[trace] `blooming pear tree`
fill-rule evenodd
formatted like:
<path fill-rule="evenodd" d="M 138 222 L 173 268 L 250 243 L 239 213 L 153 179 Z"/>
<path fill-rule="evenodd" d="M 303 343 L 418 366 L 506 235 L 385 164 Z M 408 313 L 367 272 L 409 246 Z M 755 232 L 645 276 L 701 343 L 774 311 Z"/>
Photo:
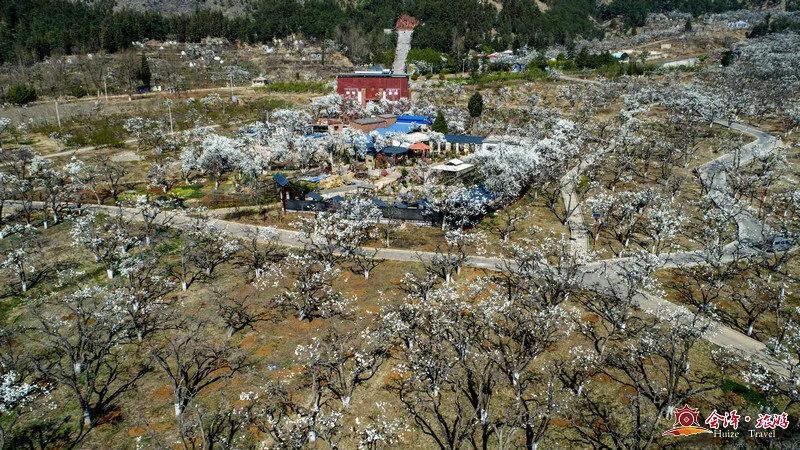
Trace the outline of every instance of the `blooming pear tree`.
<path fill-rule="evenodd" d="M 15 225 L 13 230 L 4 231 L 10 233 L 16 234 L 18 238 L 14 247 L 8 251 L 4 258 L 0 262 L 0 266 L 4 271 L 12 273 L 19 283 L 20 290 L 24 293 L 41 279 L 47 270 L 35 266 L 40 264 L 47 265 L 41 259 L 41 255 L 42 251 L 40 239 L 35 228 L 29 225 Z"/>
<path fill-rule="evenodd" d="M 125 394 L 134 388 L 143 375 L 149 371 L 148 365 L 131 346 L 130 339 L 130 329 L 108 290 L 97 286 L 85 286 L 73 292 L 58 291 L 47 298 L 32 311 L 37 318 L 36 335 L 37 358 L 33 361 L 39 376 L 52 380 L 75 400 L 81 412 L 73 442 L 78 443 L 99 423 L 99 419 Z"/>
<path fill-rule="evenodd" d="M 113 279 L 117 273 L 123 260 L 128 254 L 140 241 L 140 237 L 134 233 L 128 220 L 121 209 L 110 215 L 102 216 L 94 211 L 76 218 L 70 231 L 74 246 L 85 248 L 94 256 L 95 262 L 103 263 L 109 279 Z"/>
<path fill-rule="evenodd" d="M 333 332 L 320 338 L 314 337 L 311 344 L 298 346 L 295 353 L 304 365 L 315 386 L 314 390 L 327 392 L 340 401 L 343 409 L 348 409 L 356 389 L 374 377 L 388 355 L 388 341 L 380 334 L 380 330 L 366 329 L 362 331 L 345 333 Z"/>
<path fill-rule="evenodd" d="M 277 230 L 271 227 L 263 228 L 258 228 L 247 230 L 247 237 L 240 242 L 241 251 L 237 260 L 238 265 L 247 269 L 252 281 L 260 278 L 271 271 L 275 264 L 279 262 L 284 253 L 278 243 L 279 236 Z"/>
<path fill-rule="evenodd" d="M 141 342 L 147 337 L 155 332 L 169 328 L 173 313 L 165 297 L 175 289 L 175 283 L 171 280 L 166 266 L 155 253 L 147 252 L 142 252 L 127 257 L 121 262 L 120 275 L 117 280 L 117 288 L 108 294 L 112 300 L 123 313 L 131 332 L 134 334 L 136 341 Z"/>
<path fill-rule="evenodd" d="M 438 246 L 436 252 L 428 259 L 424 259 L 420 258 L 427 272 L 443 280 L 444 282 L 449 283 L 454 275 L 460 273 L 462 267 L 466 262 L 468 258 L 468 248 L 475 247 L 481 250 L 481 246 L 483 242 L 483 236 L 477 233 L 467 233 L 461 230 L 454 229 L 448 230 L 445 234 L 445 244 Z"/>
<path fill-rule="evenodd" d="M 246 360 L 243 354 L 226 342 L 218 343 L 208 340 L 204 324 L 196 324 L 187 329 L 174 331 L 168 338 L 166 344 L 162 348 L 151 351 L 151 356 L 168 380 L 172 388 L 175 415 L 183 430 L 183 414 L 200 392 L 218 381 L 230 378 L 245 366 Z"/>
<path fill-rule="evenodd" d="M 357 421 L 359 426 L 358 430 L 359 442 L 358 446 L 359 450 L 377 450 L 390 447 L 405 442 L 403 434 L 410 431 L 410 429 L 402 418 L 390 418 L 387 412 L 387 404 L 379 402 L 375 404 L 377 411 L 366 418 L 359 418 Z"/>
<path fill-rule="evenodd" d="M 252 401 L 257 404 L 252 413 L 252 421 L 256 428 L 268 437 L 267 442 L 279 448 L 300 448 L 314 444 L 321 441 L 333 448 L 337 447 L 344 434 L 343 414 L 335 409 L 326 407 L 322 404 L 320 396 L 314 396 L 309 400 L 301 398 L 295 398 L 283 384 L 275 383 L 268 383 L 265 387 L 254 392 L 245 392 L 239 397 L 247 401 Z"/>
<path fill-rule="evenodd" d="M 336 118 L 342 116 L 343 104 L 343 98 L 338 94 L 335 93 L 312 99 L 311 108 L 313 116 L 320 118 Z"/>
<path fill-rule="evenodd" d="M 65 173 L 55 167 L 51 160 L 37 156 L 33 158 L 30 168 L 30 174 L 35 180 L 35 185 L 43 194 L 44 202 L 51 215 L 54 224 L 58 224 L 63 218 L 65 209 L 68 207 L 70 198 L 72 191 L 69 187 L 70 182 Z M 45 230 L 49 224 L 49 219 L 45 217 L 43 223 Z"/>
<path fill-rule="evenodd" d="M 146 195 L 136 196 L 135 207 L 138 211 L 141 221 L 144 226 L 144 240 L 146 246 L 150 246 L 153 235 L 159 231 L 169 226 L 174 218 L 173 211 L 176 205 L 173 201 L 157 199 L 151 202 Z"/>
<path fill-rule="evenodd" d="M 136 140 L 137 148 L 138 152 L 155 150 L 165 145 L 169 137 L 168 129 L 166 130 L 163 122 L 159 120 L 137 117 L 133 117 L 126 120 L 123 126 L 128 133 Z"/>
<path fill-rule="evenodd" d="M 46 390 L 39 386 L 23 379 L 16 371 L 4 369 L 0 374 L 0 418 L 2 418 L 2 422 L 0 422 L 0 446 L 5 446 L 8 437 L 12 436 L 15 426 L 26 412 L 26 408 L 44 394 Z"/>
<path fill-rule="evenodd" d="M 211 134 L 202 141 L 201 148 L 202 150 L 197 159 L 194 163 L 199 170 L 214 180 L 214 187 L 218 190 L 222 176 L 236 169 L 237 163 L 243 159 L 238 144 L 235 140 L 215 134 Z"/>
<path fill-rule="evenodd" d="M 201 216 L 193 217 L 181 237 L 178 251 L 180 259 L 172 269 L 172 274 L 180 283 L 184 292 L 196 281 L 210 278 L 217 267 L 221 264 L 231 261 L 240 249 L 239 242 L 226 236 L 209 224 L 208 219 Z"/>
<path fill-rule="evenodd" d="M 175 170 L 176 163 L 172 157 L 166 157 L 161 160 L 154 161 L 148 170 L 147 175 L 149 186 L 160 189 L 165 194 L 171 190 L 174 186 L 178 184 L 181 179 L 180 172 Z"/>
<path fill-rule="evenodd" d="M 0 150 L 4 149 L 3 148 L 3 145 L 4 135 L 9 129 L 11 125 L 11 120 L 5 117 L 0 117 Z"/>
<path fill-rule="evenodd" d="M 254 296 L 249 294 L 244 296 L 232 295 L 215 287 L 212 288 L 213 296 L 213 305 L 226 328 L 226 335 L 229 339 L 235 334 L 248 328 L 255 331 L 254 325 L 259 322 L 270 320 L 272 316 L 271 312 L 263 309 L 261 303 Z"/>
<path fill-rule="evenodd" d="M 282 311 L 296 314 L 298 320 L 314 321 L 314 319 L 347 316 L 351 313 L 351 300 L 333 287 L 334 281 L 341 275 L 341 271 L 332 262 L 319 259 L 316 252 L 306 249 L 299 252 L 292 252 L 284 259 L 282 264 L 274 269 L 272 275 L 255 281 L 257 285 L 261 290 L 280 285 L 282 278 L 286 284 L 282 291 L 271 299 L 270 303 Z"/>
<path fill-rule="evenodd" d="M 485 214 L 487 205 L 487 200 L 481 192 L 474 188 L 471 189 L 463 186 L 445 186 L 436 191 L 432 200 L 432 210 L 442 215 L 442 229 L 445 230 L 450 227 L 460 230 L 473 223 L 475 219 Z"/>
<path fill-rule="evenodd" d="M 270 121 L 272 122 L 278 127 L 288 130 L 291 134 L 303 134 L 311 123 L 312 119 L 308 113 L 303 111 L 286 109 L 277 109 L 270 114 Z"/>
<path fill-rule="evenodd" d="M 0 224 L 4 224 L 4 219 L 3 214 L 6 203 L 10 200 L 14 199 L 17 188 L 18 179 L 13 174 L 0 171 Z"/>
<path fill-rule="evenodd" d="M 328 159 L 327 144 L 326 139 L 314 137 L 298 136 L 293 139 L 291 143 L 291 154 L 290 152 L 291 161 L 304 173 L 309 170 L 312 166 Z"/>

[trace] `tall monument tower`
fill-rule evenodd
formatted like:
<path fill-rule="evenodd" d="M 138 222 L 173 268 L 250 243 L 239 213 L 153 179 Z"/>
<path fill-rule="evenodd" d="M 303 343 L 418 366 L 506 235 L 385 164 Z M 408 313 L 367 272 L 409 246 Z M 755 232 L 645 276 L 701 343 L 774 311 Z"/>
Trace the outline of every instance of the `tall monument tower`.
<path fill-rule="evenodd" d="M 397 41 L 394 61 L 392 67 L 392 73 L 398 74 L 406 72 L 406 60 L 411 47 L 411 40 L 414 29 L 417 24 L 417 20 L 413 17 L 406 15 L 401 15 L 396 22 Z"/>

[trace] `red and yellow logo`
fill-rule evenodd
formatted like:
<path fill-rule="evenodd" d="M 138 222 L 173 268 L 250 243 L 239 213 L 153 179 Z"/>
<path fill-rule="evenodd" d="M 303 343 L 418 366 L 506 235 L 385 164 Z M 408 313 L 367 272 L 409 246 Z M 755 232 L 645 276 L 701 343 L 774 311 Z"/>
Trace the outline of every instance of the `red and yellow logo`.
<path fill-rule="evenodd" d="M 691 408 L 687 403 L 681 408 L 674 409 L 675 422 L 672 427 L 672 428 L 662 433 L 663 436 L 687 436 L 704 433 L 712 433 L 712 431 L 699 425 L 698 419 L 699 413 L 699 409 Z"/>

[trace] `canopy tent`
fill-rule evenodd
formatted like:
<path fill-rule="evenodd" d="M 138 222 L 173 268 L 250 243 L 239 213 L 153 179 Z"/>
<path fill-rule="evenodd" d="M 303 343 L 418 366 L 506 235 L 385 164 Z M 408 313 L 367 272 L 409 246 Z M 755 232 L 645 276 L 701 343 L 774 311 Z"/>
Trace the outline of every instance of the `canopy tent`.
<path fill-rule="evenodd" d="M 412 144 L 408 147 L 410 150 L 414 150 L 426 152 L 426 151 L 430 150 L 430 146 L 427 144 L 423 142 L 415 142 L 417 143 Z"/>

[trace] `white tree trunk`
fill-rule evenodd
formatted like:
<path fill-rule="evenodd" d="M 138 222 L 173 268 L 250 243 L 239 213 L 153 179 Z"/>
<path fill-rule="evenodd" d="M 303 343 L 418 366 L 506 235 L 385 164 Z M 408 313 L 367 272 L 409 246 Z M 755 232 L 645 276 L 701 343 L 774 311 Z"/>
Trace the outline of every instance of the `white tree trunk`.
<path fill-rule="evenodd" d="M 114 273 L 114 269 L 107 269 L 107 275 L 108 279 L 113 279 L 115 274 Z"/>

